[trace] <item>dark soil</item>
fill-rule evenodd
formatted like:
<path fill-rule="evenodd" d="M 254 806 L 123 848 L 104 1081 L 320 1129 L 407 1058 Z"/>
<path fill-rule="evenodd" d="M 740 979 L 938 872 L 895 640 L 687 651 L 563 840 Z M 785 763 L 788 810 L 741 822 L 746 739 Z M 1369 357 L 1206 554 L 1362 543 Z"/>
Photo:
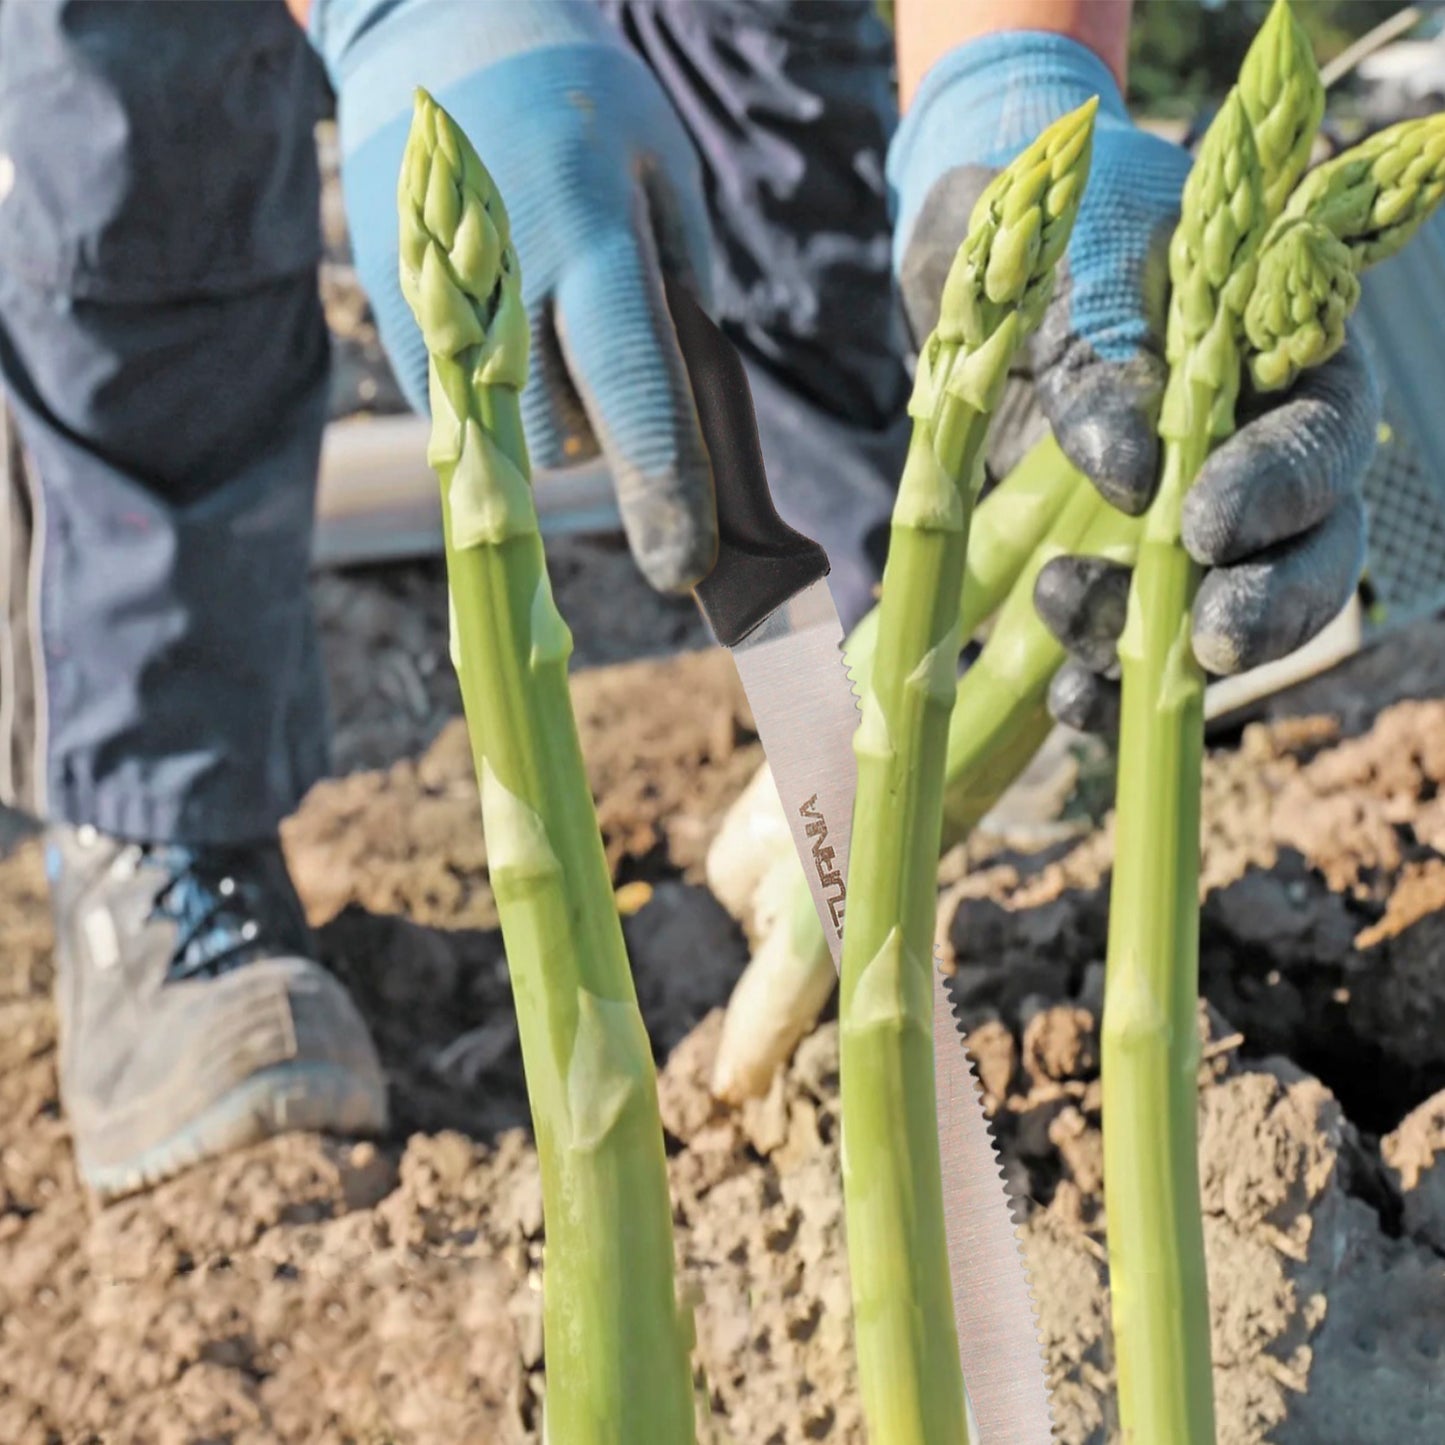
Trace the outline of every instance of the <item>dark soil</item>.
<path fill-rule="evenodd" d="M 535 1439 L 543 1377 L 539 1313 L 540 1201 L 505 970 L 464 734 L 453 721 L 420 756 L 323 785 L 286 829 L 287 846 L 329 962 L 350 983 L 379 1040 L 394 1092 L 395 1130 L 375 1145 L 289 1137 L 194 1171 L 149 1196 L 94 1214 L 77 1186 L 55 1088 L 48 929 L 38 849 L 28 843 L 0 866 L 0 1107 L 0 1440 L 29 1442 L 517 1442 Z M 1441 1435 L 1439 1352 L 1445 1345 L 1445 1095 L 1439 905 L 1445 892 L 1445 700 L 1389 705 L 1347 738 L 1330 718 L 1291 718 L 1253 727 L 1209 763 L 1203 961 L 1208 1001 L 1202 1147 L 1223 1442 L 1421 1442 Z M 746 952 L 742 937 L 699 882 L 707 842 L 760 756 L 729 660 L 707 653 L 582 671 L 574 694 L 639 986 L 659 1058 L 684 1281 L 694 1300 L 712 1440 L 747 1445 L 863 1440 L 853 1383 L 839 1180 L 836 1033 L 824 1024 L 761 1101 L 730 1113 L 705 1091 L 719 1014 Z M 1109 845 L 1107 828 L 1038 851 L 1004 850 L 982 838 L 945 867 L 939 914 L 1010 1175 L 1025 1203 L 1027 1240 L 1066 1441 L 1109 1439 L 1110 1351 L 1106 1322 L 1097 1041 Z M 343 680 L 386 644 L 329 626 L 333 675 Z"/>

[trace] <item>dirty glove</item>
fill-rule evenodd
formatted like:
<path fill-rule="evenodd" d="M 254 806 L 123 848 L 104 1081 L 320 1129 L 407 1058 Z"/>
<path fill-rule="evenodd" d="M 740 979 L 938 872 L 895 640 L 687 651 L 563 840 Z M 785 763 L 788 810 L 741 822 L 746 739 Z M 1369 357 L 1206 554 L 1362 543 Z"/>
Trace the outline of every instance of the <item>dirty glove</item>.
<path fill-rule="evenodd" d="M 1360 344 L 1352 340 L 1335 358 L 1303 376 L 1284 397 L 1241 397 L 1239 430 L 1210 455 L 1184 502 L 1182 540 L 1189 553 L 1207 569 L 1194 603 L 1192 634 L 1194 653 L 1207 673 L 1231 675 L 1276 660 L 1303 646 L 1339 614 L 1358 583 L 1365 561 L 1366 524 L 1360 486 L 1374 451 L 1380 404 L 1375 381 Z M 1050 707 L 1057 719 L 1094 731 L 1114 731 L 1119 716 L 1116 645 L 1125 620 L 1129 569 L 1094 558 L 1060 557 L 1044 566 L 1035 589 L 1035 603 L 1045 623 L 1071 654 L 1051 684 Z"/>
<path fill-rule="evenodd" d="M 464 0 L 315 0 L 308 29 L 337 90 L 345 200 L 357 266 L 399 381 L 414 408 L 426 412 L 427 353 L 398 283 L 396 187 L 416 86 L 425 86 L 462 126 L 494 177 L 509 211 L 533 338 L 531 370 L 521 404 L 532 460 L 541 468 L 570 464 L 601 451 L 612 474 L 629 543 L 643 573 L 660 590 L 685 589 L 711 568 L 717 541 L 711 474 L 661 286 L 664 272 L 707 297 L 710 243 L 699 165 L 685 130 L 657 82 L 594 5 L 584 0 Z"/>
<path fill-rule="evenodd" d="M 1152 500 L 1158 469 L 1157 412 L 1167 374 L 1163 355 L 1168 283 L 1167 252 L 1190 159 L 1185 151 L 1132 125 L 1114 77 L 1094 53 L 1068 38 L 1033 31 L 989 36 L 955 50 L 927 76 L 894 141 L 888 167 L 897 207 L 894 259 L 912 331 L 922 338 L 935 322 L 941 287 L 975 201 L 991 175 L 1053 120 L 1097 93 L 1100 99 L 1090 179 L 1050 305 L 1021 362 L 1039 407 L 1064 451 L 1110 502 L 1136 515 Z M 1184 543 L 1207 571 L 1194 610 L 1194 649 L 1203 667 L 1215 673 L 1235 672 L 1284 655 L 1314 636 L 1346 603 L 1363 565 L 1364 515 L 1358 487 L 1374 446 L 1379 400 L 1359 350 L 1349 347 L 1283 397 L 1241 402 L 1239 431 L 1210 459 L 1185 505 Z M 1074 725 L 1108 729 L 1118 715 L 1115 646 L 1127 599 L 1128 572 L 1092 559 L 1065 557 L 1045 567 L 1035 593 L 1041 616 L 1074 656 L 1056 678 L 1049 700 L 1057 717 Z"/>

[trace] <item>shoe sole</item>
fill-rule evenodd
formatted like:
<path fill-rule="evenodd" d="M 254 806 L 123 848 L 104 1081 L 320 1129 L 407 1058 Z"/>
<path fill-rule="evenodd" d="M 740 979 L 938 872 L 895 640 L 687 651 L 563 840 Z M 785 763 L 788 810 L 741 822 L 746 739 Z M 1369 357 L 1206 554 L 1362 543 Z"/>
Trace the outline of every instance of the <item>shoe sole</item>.
<path fill-rule="evenodd" d="M 124 1163 L 104 1166 L 81 1164 L 82 1177 L 99 1203 L 107 1203 L 149 1189 L 203 1161 L 285 1133 L 314 1132 L 348 1136 L 368 1136 L 382 1133 L 388 1124 L 385 1088 L 369 1085 L 351 1071 L 325 1064 L 289 1063 L 261 1071 L 208 1107 L 181 1130 Z"/>

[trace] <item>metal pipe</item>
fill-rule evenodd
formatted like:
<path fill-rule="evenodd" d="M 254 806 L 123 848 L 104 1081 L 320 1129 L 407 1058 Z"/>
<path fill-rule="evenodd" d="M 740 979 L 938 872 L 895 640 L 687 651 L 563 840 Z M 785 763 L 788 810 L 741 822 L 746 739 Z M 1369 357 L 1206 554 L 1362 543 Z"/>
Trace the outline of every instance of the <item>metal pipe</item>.
<path fill-rule="evenodd" d="M 440 506 L 436 478 L 426 464 L 427 420 L 409 415 L 349 418 L 329 425 L 324 436 L 320 468 L 313 563 L 316 567 L 329 568 L 442 555 Z M 609 475 L 600 461 L 573 468 L 535 473 L 535 499 L 543 534 L 617 531 L 620 520 Z"/>

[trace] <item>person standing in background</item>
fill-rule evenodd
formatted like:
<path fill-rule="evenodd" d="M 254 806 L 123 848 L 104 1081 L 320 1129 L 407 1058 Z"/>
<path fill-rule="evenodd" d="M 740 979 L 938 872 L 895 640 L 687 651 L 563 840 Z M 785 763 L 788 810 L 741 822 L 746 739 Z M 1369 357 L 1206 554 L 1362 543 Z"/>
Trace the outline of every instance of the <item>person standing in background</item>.
<path fill-rule="evenodd" d="M 365 1133 L 385 1128 L 385 1080 L 363 1022 L 340 984 L 320 966 L 277 840 L 277 825 L 325 770 L 328 727 L 307 583 L 317 462 L 326 413 L 328 340 L 317 292 L 319 185 L 312 133 L 329 84 L 337 97 L 345 201 L 359 273 L 404 394 L 426 409 L 425 351 L 397 287 L 395 184 L 416 85 L 428 88 L 471 136 L 509 204 L 534 343 L 523 413 L 535 462 L 544 468 L 603 454 L 637 565 L 657 589 L 685 591 L 710 569 L 716 538 L 710 471 L 663 295 L 663 276 L 694 288 L 745 353 L 781 510 L 828 547 L 845 624 L 862 614 L 880 570 L 908 385 L 893 276 L 914 337 L 927 333 L 944 272 L 985 179 L 1053 118 L 1100 94 L 1093 175 L 1055 300 L 1020 375 L 1064 449 L 1114 503 L 1139 511 L 1154 484 L 1153 414 L 1162 381 L 1162 259 L 1189 159 L 1131 123 L 1122 96 L 1129 0 L 900 0 L 895 13 L 901 128 L 893 88 L 894 39 L 868 0 L 266 0 L 224 5 L 0 2 L 0 371 L 6 481 L 0 519 L 0 799 L 44 817 L 56 933 L 62 1093 L 84 1179 L 101 1199 L 143 1188 L 200 1159 L 291 1127 Z M 1357 349 L 1348 348 L 1218 450 L 1191 499 L 1185 541 L 1210 570 L 1200 594 L 1194 640 L 1206 666 L 1228 672 L 1291 650 L 1331 618 L 1354 586 L 1364 551 L 1358 484 L 1374 442 L 1375 391 Z M 1081 652 L 1053 698 L 1070 721 L 1106 723 L 1121 579 L 1091 563 L 1062 558 L 1042 598 L 1048 623 Z"/>

